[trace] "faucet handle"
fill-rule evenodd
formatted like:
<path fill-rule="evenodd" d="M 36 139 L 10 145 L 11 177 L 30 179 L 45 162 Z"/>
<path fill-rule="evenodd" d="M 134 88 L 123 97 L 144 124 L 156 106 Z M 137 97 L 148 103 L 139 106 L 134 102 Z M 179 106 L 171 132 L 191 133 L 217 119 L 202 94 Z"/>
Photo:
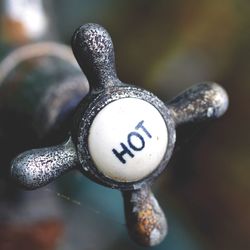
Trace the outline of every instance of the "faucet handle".
<path fill-rule="evenodd" d="M 167 224 L 165 216 L 149 187 L 163 171 L 172 155 L 176 138 L 176 126 L 188 122 L 195 122 L 218 117 L 226 111 L 228 104 L 228 98 L 226 92 L 218 85 L 214 83 L 201 83 L 187 90 L 166 104 L 151 93 L 140 88 L 120 82 L 116 75 L 114 53 L 112 41 L 106 30 L 97 24 L 86 24 L 77 29 L 72 38 L 72 48 L 78 62 L 88 79 L 91 89 L 90 93 L 79 105 L 74 117 L 71 132 L 73 139 L 59 146 L 29 151 L 20 155 L 14 160 L 12 168 L 12 175 L 18 182 L 31 189 L 45 185 L 60 175 L 78 165 L 83 174 L 100 184 L 121 190 L 123 196 L 127 226 L 132 238 L 140 244 L 146 246 L 153 246 L 159 244 L 164 238 L 167 232 Z"/>

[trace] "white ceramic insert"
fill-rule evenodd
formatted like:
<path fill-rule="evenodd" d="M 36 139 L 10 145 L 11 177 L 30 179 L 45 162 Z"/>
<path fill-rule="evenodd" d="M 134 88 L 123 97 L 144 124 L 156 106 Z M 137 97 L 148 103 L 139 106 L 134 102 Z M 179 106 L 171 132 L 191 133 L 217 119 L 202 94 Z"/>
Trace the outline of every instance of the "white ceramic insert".
<path fill-rule="evenodd" d="M 98 170 L 108 177 L 116 181 L 127 182 L 137 181 L 145 177 L 155 170 L 161 161 L 167 149 L 168 137 L 168 131 L 164 119 L 156 108 L 147 102 L 136 98 L 123 98 L 109 104 L 100 111 L 95 118 L 91 126 L 88 141 L 89 152 Z"/>

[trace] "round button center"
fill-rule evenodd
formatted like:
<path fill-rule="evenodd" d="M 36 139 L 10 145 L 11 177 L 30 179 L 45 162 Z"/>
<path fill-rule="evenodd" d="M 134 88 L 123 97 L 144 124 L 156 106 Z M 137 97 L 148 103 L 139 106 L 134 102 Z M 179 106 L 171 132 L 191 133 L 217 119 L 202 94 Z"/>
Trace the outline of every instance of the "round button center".
<path fill-rule="evenodd" d="M 160 113 L 154 106 L 143 100 L 135 98 L 125 98 L 114 101 L 105 107 L 96 115 L 90 128 L 88 143 L 89 151 L 93 161 L 99 171 L 109 178 L 121 182 L 132 182 L 142 179 L 154 171 L 158 166 L 163 158 L 167 148 L 168 138 L 168 131 L 164 120 Z"/>

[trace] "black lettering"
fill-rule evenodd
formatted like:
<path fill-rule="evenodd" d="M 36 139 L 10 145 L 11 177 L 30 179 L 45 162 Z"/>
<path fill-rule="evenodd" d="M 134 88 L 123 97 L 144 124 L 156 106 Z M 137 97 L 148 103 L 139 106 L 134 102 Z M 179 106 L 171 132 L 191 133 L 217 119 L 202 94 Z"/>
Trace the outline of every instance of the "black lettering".
<path fill-rule="evenodd" d="M 141 128 L 149 138 L 153 138 L 152 137 L 148 130 L 143 126 L 144 120 L 143 120 L 139 122 L 135 128 L 136 130 L 137 128 L 137 130 Z"/>
<path fill-rule="evenodd" d="M 123 150 L 120 152 L 119 153 L 116 149 L 112 149 L 112 151 L 117 158 L 124 164 L 126 163 L 126 160 L 122 157 L 126 154 L 128 154 L 132 159 L 134 156 L 134 154 L 128 149 L 124 143 L 120 143 L 121 146 Z"/>
<path fill-rule="evenodd" d="M 128 143 L 130 148 L 136 151 L 140 151 L 144 148 L 145 144 L 145 142 L 143 138 L 139 133 L 135 132 L 131 132 L 130 134 L 129 132 L 128 139 Z M 141 141 L 141 145 L 140 147 L 136 147 L 132 142 L 131 140 L 132 136 L 136 136 Z"/>

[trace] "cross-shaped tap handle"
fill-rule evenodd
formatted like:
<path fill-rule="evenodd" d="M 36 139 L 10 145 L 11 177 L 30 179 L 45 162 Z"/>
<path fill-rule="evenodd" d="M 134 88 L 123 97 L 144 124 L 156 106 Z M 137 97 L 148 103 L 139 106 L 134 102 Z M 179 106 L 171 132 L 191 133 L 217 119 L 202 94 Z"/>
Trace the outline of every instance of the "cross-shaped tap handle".
<path fill-rule="evenodd" d="M 215 83 L 206 82 L 194 86 L 179 95 L 169 102 L 164 103 L 151 93 L 145 90 L 129 84 L 122 83 L 117 77 L 115 66 L 114 53 L 112 41 L 107 31 L 102 27 L 96 24 L 86 24 L 77 29 L 72 38 L 72 49 L 78 62 L 88 79 L 90 86 L 90 92 L 82 101 L 77 109 L 73 120 L 69 138 L 62 144 L 57 146 L 27 151 L 16 157 L 12 163 L 11 174 L 15 181 L 28 189 L 35 189 L 47 184 L 64 173 L 72 169 L 77 169 L 97 183 L 113 188 L 119 189 L 123 194 L 126 219 L 130 235 L 140 244 L 150 246 L 160 243 L 164 238 L 167 232 L 167 224 L 164 214 L 150 188 L 151 183 L 160 175 L 167 165 L 173 151 L 176 135 L 176 128 L 179 124 L 207 120 L 220 117 L 226 111 L 228 104 L 228 98 L 224 89 Z"/>

